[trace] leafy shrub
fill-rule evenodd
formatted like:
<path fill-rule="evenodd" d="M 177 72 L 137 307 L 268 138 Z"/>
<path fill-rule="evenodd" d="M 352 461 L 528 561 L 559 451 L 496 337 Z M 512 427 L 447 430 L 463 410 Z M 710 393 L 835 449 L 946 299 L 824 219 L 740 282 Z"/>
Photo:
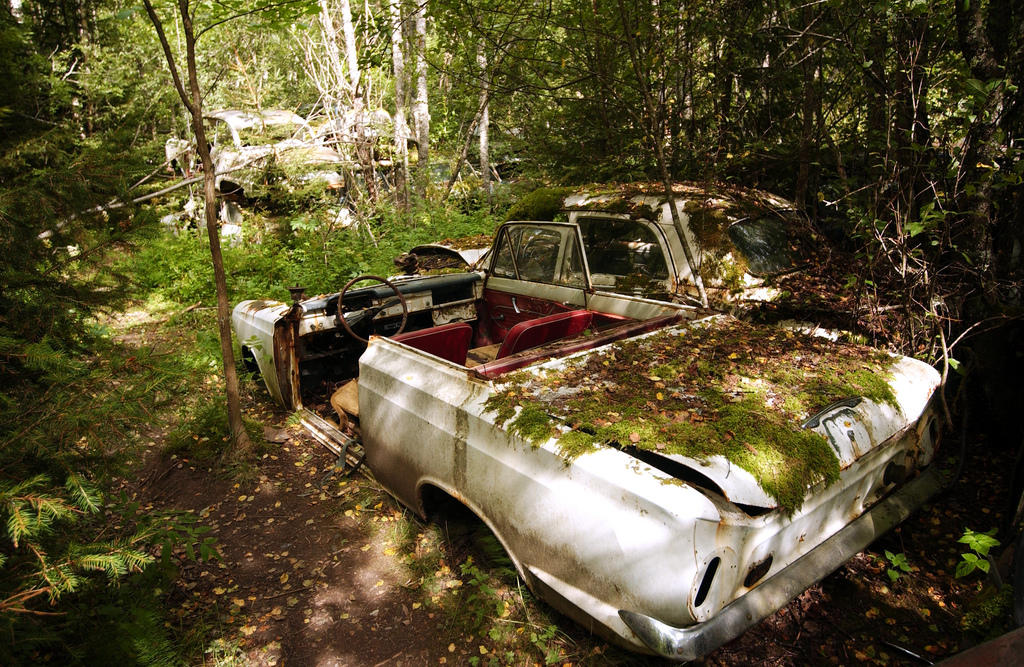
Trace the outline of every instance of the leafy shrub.
<path fill-rule="evenodd" d="M 990 549 L 1001 544 L 994 536 L 997 529 L 993 529 L 985 533 L 978 533 L 968 528 L 964 532 L 958 543 L 966 544 L 971 551 L 960 554 L 962 560 L 956 565 L 955 578 L 966 577 L 977 569 L 987 574 L 990 568 L 990 564 L 987 558 Z"/>
<path fill-rule="evenodd" d="M 188 413 L 184 421 L 168 433 L 165 442 L 165 453 L 169 454 L 173 453 L 196 458 L 201 461 L 209 461 L 218 457 L 224 450 L 230 439 L 227 417 L 226 400 L 221 396 L 214 400 L 201 402 Z M 261 423 L 243 416 L 250 438 L 257 447 L 264 442 Z"/>
<path fill-rule="evenodd" d="M 418 244 L 493 232 L 496 220 L 485 212 L 463 213 L 449 207 L 423 206 L 403 217 L 391 207 L 383 205 L 368 212 L 364 223 L 348 228 L 338 228 L 315 211 L 304 211 L 287 218 L 283 227 L 291 230 L 282 237 L 264 233 L 265 219 L 248 212 L 245 224 L 246 241 L 238 247 L 222 247 L 231 304 L 249 298 L 272 298 L 289 301 L 287 286 L 302 285 L 309 295 L 336 291 L 353 276 L 363 273 L 395 274 L 394 258 Z M 175 236 L 164 234 L 158 235 L 120 263 L 118 269 L 136 276 L 134 282 L 138 296 L 155 293 L 186 306 L 199 302 L 210 305 L 216 302 L 206 231 L 190 230 Z"/>
<path fill-rule="evenodd" d="M 911 572 L 912 568 L 904 553 L 895 554 L 887 550 L 884 552 L 887 560 L 890 565 L 886 570 L 886 574 L 893 583 L 897 582 L 903 574 Z"/>

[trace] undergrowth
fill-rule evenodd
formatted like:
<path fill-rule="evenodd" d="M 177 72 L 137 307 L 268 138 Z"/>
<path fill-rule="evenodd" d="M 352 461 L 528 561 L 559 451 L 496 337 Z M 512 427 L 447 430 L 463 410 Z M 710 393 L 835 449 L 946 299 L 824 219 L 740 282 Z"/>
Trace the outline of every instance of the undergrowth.
<path fill-rule="evenodd" d="M 0 518 L 4 527 L 0 540 L 0 629 L 10 642 L 0 642 L 0 663 L 110 664 L 130 656 L 143 664 L 181 664 L 181 656 L 174 637 L 167 629 L 157 590 L 177 569 L 163 554 L 183 545 L 193 558 L 213 557 L 213 545 L 189 519 L 175 514 L 140 513 L 137 506 L 111 493 L 114 483 L 140 463 L 145 427 L 185 394 L 194 375 L 188 365 L 146 346 L 131 348 L 114 341 L 105 327 L 85 319 L 76 337 L 88 355 L 62 345 L 57 337 L 29 345 L 18 383 L 5 388 L 0 433 Z"/>
<path fill-rule="evenodd" d="M 276 218 L 269 218 L 263 213 L 247 210 L 243 214 L 243 239 L 237 244 L 226 242 L 222 246 L 230 303 L 252 298 L 267 298 L 290 301 L 287 287 L 297 285 L 305 286 L 307 295 L 337 291 L 353 276 L 366 273 L 388 276 L 397 272 L 393 259 L 419 244 L 494 232 L 498 218 L 482 211 L 465 213 L 451 208 L 414 208 L 407 219 L 399 218 L 391 209 L 382 208 L 368 215 L 365 223 L 343 228 L 326 219 L 315 218 L 315 212 L 303 211 Z M 187 229 L 176 235 L 155 233 L 119 263 L 119 269 L 133 275 L 138 296 L 146 296 L 156 293 L 186 306 L 198 303 L 211 305 L 215 303 L 213 276 L 205 230 Z"/>

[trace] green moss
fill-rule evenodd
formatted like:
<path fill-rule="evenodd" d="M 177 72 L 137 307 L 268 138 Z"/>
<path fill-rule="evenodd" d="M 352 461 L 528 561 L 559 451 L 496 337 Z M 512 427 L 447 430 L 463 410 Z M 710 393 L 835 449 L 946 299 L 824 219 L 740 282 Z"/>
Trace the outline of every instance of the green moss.
<path fill-rule="evenodd" d="M 825 438 L 798 425 L 837 399 L 859 396 L 881 403 L 896 403 L 888 378 L 895 358 L 872 349 L 769 327 L 757 328 L 732 319 L 718 319 L 706 324 L 621 343 L 607 350 L 574 360 L 560 374 L 540 377 L 520 372 L 488 401 L 488 408 L 498 413 L 503 423 L 512 417 L 518 404 L 524 407 L 510 427 L 535 442 L 555 435 L 551 415 L 574 428 L 559 438 L 560 453 L 569 461 L 602 445 L 657 451 L 702 460 L 719 454 L 750 473 L 783 510 L 791 513 L 801 506 L 808 484 L 835 482 L 839 475 L 839 462 Z M 549 388 L 555 383 L 578 391 L 552 393 Z"/>
<path fill-rule="evenodd" d="M 506 216 L 506 220 L 519 220 L 552 221 L 557 213 L 562 210 L 565 197 L 573 192 L 573 188 L 557 187 L 546 187 L 537 189 L 519 199 L 509 210 Z"/>
<path fill-rule="evenodd" d="M 598 206 L 600 210 L 611 213 L 624 214 L 629 214 L 631 209 L 630 202 L 623 196 L 618 196 L 610 200 L 601 202 Z"/>
<path fill-rule="evenodd" d="M 497 423 L 502 426 L 511 421 L 508 427 L 510 431 L 535 444 L 540 444 L 556 434 L 554 423 L 542 405 L 529 400 L 523 400 L 523 395 L 514 387 L 493 393 L 484 404 L 485 412 L 493 412 Z M 520 373 L 508 378 L 514 382 L 524 382 L 524 374 Z M 520 408 L 517 416 L 516 407 Z"/>
<path fill-rule="evenodd" d="M 560 436 L 557 442 L 560 453 L 565 460 L 567 464 L 582 455 L 598 450 L 600 445 L 599 441 L 594 435 L 577 430 L 572 430 Z"/>
<path fill-rule="evenodd" d="M 509 421 L 515 414 L 515 409 L 517 405 L 516 395 L 514 391 L 505 391 L 491 394 L 486 401 L 484 405 L 484 412 L 495 412 L 495 419 L 498 424 L 502 425 Z"/>
<path fill-rule="evenodd" d="M 987 588 L 974 600 L 970 603 L 968 612 L 960 619 L 960 626 L 964 631 L 990 639 L 1005 632 L 1007 619 L 1013 606 L 1013 587 L 1009 585 L 1004 585 L 997 591 L 993 588 Z"/>
<path fill-rule="evenodd" d="M 535 444 L 543 443 L 553 436 L 556 432 L 551 418 L 544 409 L 528 402 L 511 423 L 510 431 Z"/>

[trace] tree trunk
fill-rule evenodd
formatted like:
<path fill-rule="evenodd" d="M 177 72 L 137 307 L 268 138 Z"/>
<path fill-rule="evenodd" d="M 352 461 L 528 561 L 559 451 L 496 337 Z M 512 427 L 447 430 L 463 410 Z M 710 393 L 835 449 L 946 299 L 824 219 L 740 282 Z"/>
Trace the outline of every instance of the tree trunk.
<path fill-rule="evenodd" d="M 448 183 L 447 184 L 444 198 L 447 199 L 450 195 L 455 182 L 457 181 L 459 173 L 463 164 L 465 163 L 472 140 L 474 134 L 483 114 L 483 109 L 487 106 L 488 98 L 486 97 L 480 100 L 480 104 L 469 126 L 459 154 L 452 168 Z"/>
<path fill-rule="evenodd" d="M 361 94 L 359 90 L 360 74 L 354 28 L 352 20 L 351 9 L 349 0 L 340 0 L 340 6 L 342 18 L 342 25 L 345 42 L 348 71 L 351 92 L 353 99 L 361 99 Z"/>
<path fill-rule="evenodd" d="M 478 46 L 477 61 L 481 74 L 479 137 L 480 167 L 481 175 L 488 208 L 492 206 L 492 192 L 490 174 L 489 143 L 489 75 L 487 65 L 487 59 L 482 42 Z"/>
<path fill-rule="evenodd" d="M 226 394 L 229 428 L 235 456 L 246 457 L 253 447 L 245 428 L 241 413 L 239 384 L 233 351 L 230 324 L 230 312 L 227 294 L 226 279 L 220 247 L 215 186 L 215 173 L 205 135 L 202 106 L 202 97 L 197 74 L 195 47 L 196 43 L 188 0 L 178 0 L 178 8 L 185 38 L 188 81 L 188 91 L 183 85 L 171 50 L 160 20 L 149 0 L 143 0 L 144 5 L 158 35 L 176 90 L 191 116 L 191 122 L 196 141 L 196 146 L 204 171 L 205 218 L 214 273 L 217 299 L 217 318 L 226 387 Z"/>
<path fill-rule="evenodd" d="M 426 172 L 429 164 L 429 135 L 430 119 L 428 101 L 427 65 L 426 54 L 426 0 L 420 0 L 416 13 L 415 21 L 417 58 L 416 63 L 416 74 L 417 78 L 416 93 L 413 114 L 417 138 L 418 160 L 420 170 Z"/>
<path fill-rule="evenodd" d="M 329 0 L 319 0 L 320 13 L 319 17 L 325 37 L 324 41 L 331 68 L 337 77 L 343 77 L 343 71 L 340 48 L 338 44 L 337 33 L 331 11 Z M 330 109 L 327 115 L 333 119 L 338 110 Z M 336 93 L 329 96 L 336 99 Z M 347 0 L 343 0 L 343 4 L 347 4 Z"/>
<path fill-rule="evenodd" d="M 354 28 L 352 17 L 350 0 L 340 0 L 342 27 L 344 38 L 349 87 L 352 103 L 353 133 L 355 137 L 356 157 L 363 173 L 363 178 L 369 199 L 374 202 L 377 200 L 376 173 L 374 159 L 373 140 L 366 136 L 364 93 L 361 84 L 361 73 L 358 62 L 358 55 Z"/>
<path fill-rule="evenodd" d="M 394 73 L 395 110 L 394 121 L 394 146 L 395 150 L 394 169 L 396 204 L 400 210 L 407 211 L 409 202 L 408 195 L 408 128 L 406 118 L 406 76 L 404 56 L 404 42 L 400 0 L 389 0 L 392 34 L 392 57 Z"/>
<path fill-rule="evenodd" d="M 897 40 L 904 52 L 899 55 L 900 71 L 895 78 L 896 84 L 894 92 L 896 143 L 897 194 L 900 217 L 906 222 L 919 218 L 920 196 L 926 189 L 923 164 L 927 162 L 930 134 L 926 102 L 928 81 L 926 71 L 928 64 L 928 22 L 926 18 L 906 16 L 900 18 Z"/>
<path fill-rule="evenodd" d="M 637 33 L 635 27 L 630 20 L 623 0 L 619 0 L 618 7 L 623 26 L 623 32 L 632 68 L 643 102 L 643 106 L 638 119 L 643 126 L 646 139 L 655 155 L 658 172 L 664 188 L 673 225 L 676 230 L 697 291 L 701 306 L 707 308 L 709 304 L 704 284 L 687 235 L 682 223 L 676 203 L 671 175 L 668 168 L 669 160 L 665 153 L 666 125 L 666 103 L 664 98 L 658 99 L 652 89 L 652 82 L 648 79 L 651 69 L 643 64 L 635 37 Z"/>
<path fill-rule="evenodd" d="M 969 248 L 983 281 L 982 290 L 987 293 L 992 283 L 993 237 L 993 181 L 998 171 L 992 168 L 999 153 L 998 120 L 1003 112 L 1006 85 L 998 85 L 989 92 L 981 108 L 976 110 L 976 118 L 969 130 L 967 143 L 968 147 L 958 180 L 958 208 L 965 213 L 964 245 Z M 975 79 L 985 82 L 1003 79 L 1004 73 L 986 29 L 987 23 L 980 3 L 955 0 L 955 15 L 960 49 Z"/>

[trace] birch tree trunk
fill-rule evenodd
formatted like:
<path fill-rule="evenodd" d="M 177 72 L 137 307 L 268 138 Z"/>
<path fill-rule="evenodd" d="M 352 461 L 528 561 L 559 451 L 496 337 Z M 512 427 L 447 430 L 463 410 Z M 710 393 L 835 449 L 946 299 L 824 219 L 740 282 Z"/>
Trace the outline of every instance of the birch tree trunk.
<path fill-rule="evenodd" d="M 342 25 L 345 42 L 347 63 L 351 94 L 354 100 L 361 100 L 361 93 L 359 89 L 360 74 L 353 22 L 349 0 L 340 0 L 340 7 L 342 19 Z"/>
<path fill-rule="evenodd" d="M 417 8 L 415 16 L 416 46 L 416 94 L 413 111 L 413 115 L 417 141 L 418 173 L 418 179 L 421 197 L 424 193 L 429 177 L 429 138 L 430 119 L 428 101 L 426 49 L 426 6 L 427 0 L 417 0 Z"/>
<path fill-rule="evenodd" d="M 376 179 L 372 140 L 366 136 L 365 110 L 366 106 L 363 89 L 360 84 L 361 78 L 356 41 L 351 9 L 350 0 L 339 0 L 340 7 L 347 65 L 349 87 L 352 103 L 352 132 L 355 138 L 356 158 L 361 167 L 368 196 L 372 202 L 377 200 Z"/>
<path fill-rule="evenodd" d="M 394 124 L 394 135 L 395 155 L 394 164 L 396 203 L 400 210 L 408 210 L 408 128 L 406 118 L 406 75 L 404 56 L 404 42 L 400 0 L 389 0 L 392 34 L 392 55 L 394 74 L 395 107 Z"/>
<path fill-rule="evenodd" d="M 492 204 L 492 191 L 490 175 L 489 144 L 489 76 L 487 59 L 482 42 L 478 45 L 477 62 L 481 72 L 481 89 L 480 96 L 481 104 L 480 108 L 479 135 L 480 168 L 483 188 L 486 194 L 488 209 Z"/>
<path fill-rule="evenodd" d="M 336 75 L 340 76 L 343 71 L 340 51 L 337 38 L 337 33 L 331 13 L 330 0 L 319 0 L 320 13 L 319 17 L 324 35 L 324 43 L 332 70 Z M 333 118 L 335 110 L 331 109 L 328 115 Z M 342 0 L 342 4 L 347 4 L 347 0 Z"/>

